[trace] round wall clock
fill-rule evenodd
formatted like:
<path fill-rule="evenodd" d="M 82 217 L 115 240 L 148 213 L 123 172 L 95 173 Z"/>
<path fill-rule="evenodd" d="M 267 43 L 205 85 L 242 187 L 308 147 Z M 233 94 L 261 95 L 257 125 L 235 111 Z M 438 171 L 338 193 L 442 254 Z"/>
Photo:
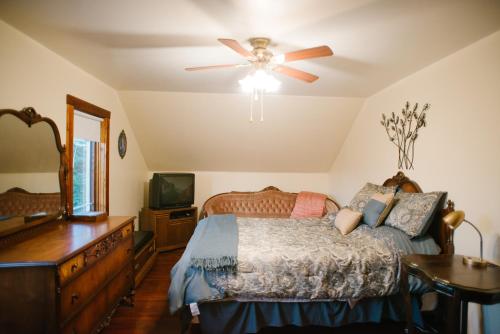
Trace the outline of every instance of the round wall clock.
<path fill-rule="evenodd" d="M 127 141 L 125 132 L 122 130 L 119 136 L 118 141 L 118 151 L 121 158 L 123 159 L 126 153 L 127 149 Z"/>

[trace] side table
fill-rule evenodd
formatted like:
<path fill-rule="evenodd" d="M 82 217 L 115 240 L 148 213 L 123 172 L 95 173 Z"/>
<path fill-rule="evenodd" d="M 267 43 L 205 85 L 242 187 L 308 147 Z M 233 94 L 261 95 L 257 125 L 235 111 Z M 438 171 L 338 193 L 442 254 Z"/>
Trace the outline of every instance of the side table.
<path fill-rule="evenodd" d="M 437 293 L 450 297 L 450 302 L 446 310 L 445 333 L 467 333 L 467 320 L 468 302 L 483 304 L 495 304 L 500 302 L 500 267 L 494 264 L 489 264 L 484 268 L 469 267 L 463 263 L 461 255 L 442 254 L 438 255 L 420 255 L 415 254 L 402 257 L 401 290 L 405 302 L 408 334 L 416 333 L 412 318 L 412 308 L 408 280 L 408 275 L 412 275 L 424 281 Z"/>

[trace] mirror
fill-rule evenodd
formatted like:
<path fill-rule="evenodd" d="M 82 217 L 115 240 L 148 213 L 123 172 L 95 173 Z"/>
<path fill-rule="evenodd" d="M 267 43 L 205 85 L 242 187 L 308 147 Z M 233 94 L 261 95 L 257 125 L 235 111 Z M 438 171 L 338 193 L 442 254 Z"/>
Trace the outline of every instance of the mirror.
<path fill-rule="evenodd" d="M 33 108 L 26 108 L 21 111 L 9 110 L 0 110 L 0 156 L 2 161 L 0 165 L 0 236 L 22 230 L 59 217 L 64 212 L 65 204 L 62 184 L 64 173 L 64 160 L 62 160 L 64 149 L 61 144 L 58 130 L 54 122 L 37 114 Z"/>

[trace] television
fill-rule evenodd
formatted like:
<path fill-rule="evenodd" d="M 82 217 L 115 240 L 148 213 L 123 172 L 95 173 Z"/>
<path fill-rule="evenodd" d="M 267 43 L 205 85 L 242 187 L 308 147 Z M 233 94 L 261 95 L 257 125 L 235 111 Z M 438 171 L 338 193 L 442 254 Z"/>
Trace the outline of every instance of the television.
<path fill-rule="evenodd" d="M 152 178 L 149 182 L 149 207 L 152 209 L 164 209 L 190 207 L 194 202 L 194 183 L 195 175 L 191 173 L 154 173 Z"/>

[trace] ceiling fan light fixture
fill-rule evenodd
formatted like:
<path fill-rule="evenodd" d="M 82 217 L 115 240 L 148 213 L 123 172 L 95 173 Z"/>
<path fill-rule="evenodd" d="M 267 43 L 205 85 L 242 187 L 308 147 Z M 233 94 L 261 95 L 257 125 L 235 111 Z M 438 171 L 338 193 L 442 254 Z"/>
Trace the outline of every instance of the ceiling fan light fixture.
<path fill-rule="evenodd" d="M 285 63 L 285 56 L 284 54 L 280 54 L 275 56 L 271 59 L 273 63 L 280 65 Z"/>
<path fill-rule="evenodd" d="M 259 69 L 253 73 L 248 75 L 243 79 L 239 80 L 239 83 L 243 91 L 247 93 L 253 93 L 257 91 L 267 93 L 271 92 L 275 92 L 281 87 L 281 82 L 268 73 L 267 74 L 265 70 Z"/>
<path fill-rule="evenodd" d="M 253 122 L 253 107 L 254 103 L 260 103 L 260 120 L 263 121 L 264 105 L 263 101 L 265 93 L 275 92 L 281 87 L 281 82 L 269 73 L 271 70 L 280 74 L 309 83 L 316 81 L 319 77 L 313 74 L 305 72 L 282 64 L 289 62 L 334 55 L 332 50 L 326 45 L 289 52 L 279 55 L 274 56 L 272 52 L 267 49 L 271 42 L 270 38 L 260 37 L 248 39 L 253 49 L 252 51 L 247 50 L 237 41 L 232 39 L 221 38 L 217 40 L 242 56 L 247 60 L 248 64 L 226 64 L 184 68 L 187 71 L 193 71 L 233 67 L 252 66 L 254 71 L 239 81 L 242 91 L 250 94 L 251 99 L 250 106 L 250 121 Z"/>
<path fill-rule="evenodd" d="M 260 68 L 238 81 L 243 91 L 250 94 L 251 98 L 250 107 L 250 122 L 253 122 L 253 107 L 254 101 L 256 102 L 260 100 L 260 121 L 264 121 L 264 106 L 263 101 L 264 97 L 264 93 L 274 92 L 278 90 L 282 83 L 264 70 L 264 69 Z"/>

